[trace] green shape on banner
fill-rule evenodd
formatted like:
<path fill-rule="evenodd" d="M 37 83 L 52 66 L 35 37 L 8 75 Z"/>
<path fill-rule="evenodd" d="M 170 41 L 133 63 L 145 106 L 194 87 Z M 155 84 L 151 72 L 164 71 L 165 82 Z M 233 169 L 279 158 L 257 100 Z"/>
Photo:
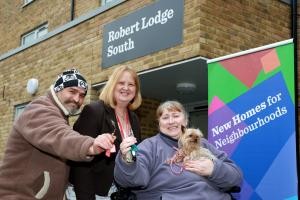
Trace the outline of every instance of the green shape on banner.
<path fill-rule="evenodd" d="M 282 71 L 289 93 L 294 104 L 295 104 L 295 95 L 294 78 L 295 80 L 294 73 L 294 45 L 292 42 L 291 44 L 287 44 L 287 45 L 276 48 L 279 58 L 282 64 L 282 68 L 281 66 Z"/>
<path fill-rule="evenodd" d="M 233 75 L 229 72 L 218 62 L 208 63 L 208 88 L 209 86 L 208 98 L 209 106 L 213 97 L 216 96 L 225 103 L 231 102 L 231 101 L 247 91 L 249 89 Z M 294 54 L 293 56 L 294 48 L 294 43 L 283 45 L 275 48 L 280 64 L 277 68 L 270 72 L 266 73 L 262 70 L 258 75 L 252 87 L 252 88 L 260 84 L 274 75 L 278 73 L 282 72 L 287 87 L 291 98 L 295 105 L 295 101 L 294 74 Z M 230 90 L 230 92 L 227 91 Z"/>
<path fill-rule="evenodd" d="M 219 62 L 214 62 L 216 63 L 209 63 L 208 66 L 208 88 L 209 86 L 208 98 L 209 106 L 214 96 L 216 96 L 222 101 L 226 104 L 247 91 L 248 89 L 243 83 L 225 69 Z"/>
<path fill-rule="evenodd" d="M 281 71 L 282 71 L 280 67 L 277 68 L 271 72 L 269 72 L 266 74 L 262 69 L 260 72 L 252 87 L 254 87 L 260 84 L 274 75 L 280 72 Z"/>
<path fill-rule="evenodd" d="M 287 87 L 291 98 L 294 104 L 295 104 L 294 93 L 294 65 L 293 54 L 290 53 L 293 52 L 293 44 L 288 44 L 286 45 L 280 46 L 276 48 L 275 47 L 277 54 L 278 58 L 280 61 L 281 65 L 271 72 L 267 73 L 267 74 L 262 70 L 259 74 L 256 80 L 253 85 L 253 87 L 257 86 L 258 85 L 264 81 L 268 79 L 274 75 L 280 72 L 282 72 Z"/>

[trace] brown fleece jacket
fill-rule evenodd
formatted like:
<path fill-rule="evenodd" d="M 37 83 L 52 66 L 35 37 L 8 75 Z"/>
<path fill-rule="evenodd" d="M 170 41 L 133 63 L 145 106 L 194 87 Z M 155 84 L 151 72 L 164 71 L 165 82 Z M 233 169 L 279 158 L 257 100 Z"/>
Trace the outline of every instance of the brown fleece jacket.
<path fill-rule="evenodd" d="M 0 167 L 0 199 L 10 200 L 31 200 L 36 199 L 59 200 L 63 199 L 64 194 L 68 180 L 69 168 L 66 164 L 67 159 L 78 161 L 90 161 L 93 157 L 87 157 L 88 148 L 93 144 L 94 139 L 92 137 L 80 135 L 69 126 L 68 122 L 68 118 L 63 111 L 54 92 L 49 91 L 47 95 L 38 98 L 29 104 L 21 115 L 14 124 L 8 140 L 3 161 Z"/>

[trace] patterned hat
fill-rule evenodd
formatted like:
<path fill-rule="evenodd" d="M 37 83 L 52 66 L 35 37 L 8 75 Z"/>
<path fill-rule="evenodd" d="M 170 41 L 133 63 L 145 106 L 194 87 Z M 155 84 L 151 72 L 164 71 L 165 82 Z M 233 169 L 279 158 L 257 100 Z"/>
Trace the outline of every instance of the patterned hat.
<path fill-rule="evenodd" d="M 68 87 L 79 87 L 83 88 L 86 93 L 88 89 L 88 85 L 84 77 L 80 74 L 78 70 L 74 69 L 69 69 L 65 71 L 62 74 L 58 75 L 58 77 L 54 84 L 54 91 L 57 92 L 58 92 Z"/>

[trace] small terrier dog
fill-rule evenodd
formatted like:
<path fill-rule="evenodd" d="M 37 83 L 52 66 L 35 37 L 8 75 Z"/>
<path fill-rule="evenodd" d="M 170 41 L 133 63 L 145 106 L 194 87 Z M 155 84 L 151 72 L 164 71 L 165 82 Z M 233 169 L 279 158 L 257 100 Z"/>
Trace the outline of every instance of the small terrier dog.
<path fill-rule="evenodd" d="M 202 132 L 198 129 L 192 128 L 186 128 L 182 125 L 182 133 L 179 138 L 178 143 L 179 148 L 182 152 L 183 156 L 184 156 L 183 161 L 184 162 L 188 160 L 197 160 L 204 157 L 213 160 L 217 158 L 206 148 L 202 147 L 201 146 L 201 139 L 203 136 Z"/>

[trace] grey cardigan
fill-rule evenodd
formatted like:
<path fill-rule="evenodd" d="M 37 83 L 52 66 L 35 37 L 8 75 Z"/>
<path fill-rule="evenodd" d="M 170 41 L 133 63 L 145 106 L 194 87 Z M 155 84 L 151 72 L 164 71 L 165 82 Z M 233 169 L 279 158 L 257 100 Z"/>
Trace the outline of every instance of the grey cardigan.
<path fill-rule="evenodd" d="M 125 163 L 121 158 L 120 154 L 117 155 L 114 173 L 116 181 L 121 185 L 125 187 L 137 187 L 135 191 L 138 200 L 154 200 L 158 199 L 169 200 L 179 199 L 198 200 L 228 200 L 232 198 L 225 191 L 234 186 L 238 186 L 242 181 L 242 174 L 239 168 L 229 159 L 225 153 L 218 150 L 211 145 L 207 140 L 203 139 L 203 146 L 209 149 L 218 159 L 214 161 L 214 169 L 212 175 L 209 177 L 203 177 L 191 172 L 184 170 L 181 174 L 177 175 L 171 172 L 170 165 L 165 162 L 167 159 L 171 158 L 175 151 L 173 147 L 177 147 L 177 141 L 161 133 L 160 133 L 155 136 L 144 140 L 138 147 L 139 149 L 136 162 L 132 164 Z"/>

